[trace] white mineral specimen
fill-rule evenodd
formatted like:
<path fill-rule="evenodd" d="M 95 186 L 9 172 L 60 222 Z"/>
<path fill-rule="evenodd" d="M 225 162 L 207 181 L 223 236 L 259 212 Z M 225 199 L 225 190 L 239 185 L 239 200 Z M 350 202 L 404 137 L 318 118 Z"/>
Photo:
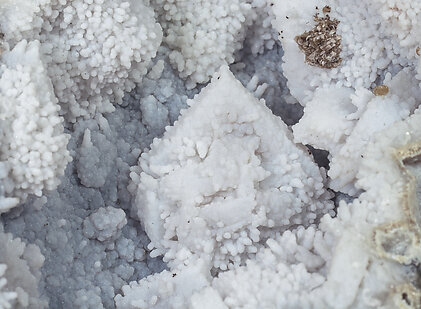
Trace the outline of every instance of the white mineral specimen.
<path fill-rule="evenodd" d="M 269 5 L 270 0 L 245 0 L 223 1 L 219 0 L 193 1 L 152 0 L 151 4 L 155 9 L 164 32 L 163 41 L 170 47 L 171 51 L 169 55 L 171 63 L 183 79 L 188 79 L 187 88 L 194 88 L 198 84 L 207 83 L 221 65 L 233 63 L 237 52 L 243 47 L 243 42 L 247 34 L 249 46 L 253 54 L 262 53 L 266 48 L 271 49 L 275 43 L 275 32 L 271 27 L 273 15 Z"/>
<path fill-rule="evenodd" d="M 71 158 L 66 148 L 70 135 L 64 134 L 63 119 L 58 115 L 60 108 L 55 97 L 51 83 L 46 73 L 40 52 L 40 45 L 38 41 L 28 42 L 22 40 L 10 51 L 6 51 L 1 55 L 0 74 L 0 173 L 2 194 L 7 198 L 0 198 L 0 213 L 16 205 L 19 199 L 23 202 L 29 194 L 42 195 L 43 190 L 54 190 L 60 182 L 59 177 L 63 175 L 65 167 Z"/>
<path fill-rule="evenodd" d="M 4 291 L 4 289 L 7 283 L 7 279 L 3 277 L 8 266 L 5 264 L 0 264 L 0 308 L 5 309 L 11 309 L 12 307 L 11 301 L 12 302 L 17 297 L 17 293 L 16 292 L 12 292 Z"/>
<path fill-rule="evenodd" d="M 408 37 L 410 44 L 419 43 L 419 38 L 414 42 L 414 38 L 418 32 L 413 32 L 414 36 L 407 37 L 411 28 L 408 19 L 413 23 L 421 21 L 421 14 L 412 8 L 420 6 L 408 0 L 388 1 L 371 1 L 365 0 L 358 3 L 342 0 L 310 0 L 298 2 L 292 1 L 274 1 L 273 10 L 276 17 L 273 24 L 280 34 L 279 36 L 284 50 L 284 58 L 283 71 L 288 80 L 288 86 L 292 95 L 296 97 L 302 105 L 306 105 L 312 98 L 315 90 L 319 87 L 331 85 L 356 89 L 358 87 L 369 88 L 388 71 L 394 75 L 404 67 L 409 66 L 415 69 L 416 61 L 415 56 L 417 48 L 408 48 L 402 39 Z M 316 24 L 314 16 L 317 12 L 320 17 L 324 16 L 323 10 L 324 6 L 329 6 L 328 14 L 330 18 L 338 20 L 337 33 L 341 38 L 341 54 L 342 62 L 337 68 L 327 69 L 309 65 L 305 60 L 305 56 L 296 43 L 295 37 L 312 29 Z M 390 27 L 396 30 L 400 29 L 392 26 L 395 22 L 406 28 L 394 36 L 390 35 Z M 397 7 L 404 8 L 405 12 L 401 12 Z M 382 22 L 383 17 L 391 22 Z M 386 13 L 385 6 L 390 9 Z M 409 53 L 411 60 L 407 57 Z"/>
<path fill-rule="evenodd" d="M 274 18 L 272 7 L 271 9 L 272 0 L 246 0 L 246 2 L 250 4 L 252 8 L 250 14 L 250 18 L 252 21 L 252 25 L 248 27 L 246 35 L 247 39 L 245 43 L 249 45 L 250 48 L 253 55 L 267 51 L 273 48 L 277 41 L 277 33 L 275 29 L 271 25 Z"/>
<path fill-rule="evenodd" d="M 176 293 L 161 294 L 156 298 L 159 302 L 142 303 L 138 308 L 161 308 L 159 304 L 166 304 L 170 308 L 199 308 L 206 305 L 210 294 L 215 303 L 214 308 L 419 308 L 421 292 L 416 288 L 417 275 L 410 265 L 421 257 L 418 203 L 416 199 L 415 180 L 421 179 L 421 169 L 419 165 L 421 132 L 419 125 L 421 114 L 417 114 L 404 121 L 397 123 L 381 134 L 377 134 L 368 147 L 358 177 L 357 187 L 366 191 L 350 205 L 341 201 L 336 218 L 325 215 L 318 226 L 303 227 L 277 235 L 266 241 L 266 247 L 260 248 L 256 255 L 242 266 L 220 273 L 199 291 L 185 290 L 193 294 L 176 299 Z M 135 305 L 137 298 L 133 296 L 141 288 L 149 285 L 161 275 L 156 275 L 148 281 L 144 280 L 123 288 L 125 297 L 117 296 L 116 300 L 126 299 Z M 170 291 L 178 291 L 183 283 L 174 282 Z M 195 280 L 198 274 L 191 274 L 190 280 Z M 151 295 L 158 295 L 155 290 Z"/>
<path fill-rule="evenodd" d="M 196 263 L 175 271 L 170 271 L 166 270 L 158 274 L 152 275 L 138 282 L 132 282 L 122 288 L 123 295 L 118 295 L 115 297 L 116 307 L 119 309 L 135 309 L 152 308 L 156 309 L 179 308 L 186 308 L 186 304 L 194 292 L 198 291 L 207 286 L 210 279 L 210 274 L 204 261 L 197 261 Z M 200 305 L 203 306 L 202 302 Z"/>
<path fill-rule="evenodd" d="M 20 0 L 0 0 L 0 33 L 3 35 L 2 40 L 6 41 L 13 45 L 26 38 L 33 38 L 34 29 L 40 29 L 43 23 L 43 19 L 35 13 L 40 12 L 40 7 L 45 4 L 51 2 L 51 0 L 36 0 L 32 1 Z"/>
<path fill-rule="evenodd" d="M 355 177 L 366 145 L 374 133 L 388 127 L 395 122 L 406 118 L 420 104 L 414 99 L 421 96 L 419 82 L 416 78 L 416 43 L 414 37 L 409 31 L 417 20 L 421 22 L 421 16 L 409 1 L 398 1 L 394 4 L 382 1 L 364 1 L 356 7 L 354 3 L 338 0 L 324 1 L 306 1 L 304 5 L 293 2 L 286 4 L 275 3 L 274 10 L 276 17 L 274 24 L 281 33 L 281 40 L 285 52 L 283 68 L 291 92 L 305 108 L 304 115 L 299 124 L 294 127 L 294 141 L 307 144 L 316 148 L 326 150 L 330 152 L 329 188 L 355 196 L 358 192 L 354 186 Z M 316 13 L 323 17 L 329 15 L 331 19 L 336 18 L 339 22 L 337 32 L 341 38 L 341 57 L 342 61 L 338 67 L 328 69 L 309 65 L 295 40 L 296 36 L 310 30 L 317 22 L 312 19 Z M 380 83 L 389 87 L 389 94 L 375 98 L 370 89 Z M 395 18 L 402 19 L 399 27 L 394 26 Z M 396 10 L 392 19 L 390 9 Z"/>
<path fill-rule="evenodd" d="M 419 81 L 421 80 L 420 71 L 421 57 L 420 43 L 421 31 L 418 25 L 421 21 L 421 3 L 417 1 L 403 0 L 383 1 L 385 0 L 377 0 L 372 1 L 377 11 L 378 16 L 381 18 L 380 23 L 382 27 L 382 31 L 389 37 L 394 39 L 393 49 L 395 50 L 395 54 L 399 54 L 401 58 L 406 58 L 409 65 L 411 66 L 415 63 L 418 73 L 416 77 Z"/>
<path fill-rule="evenodd" d="M 246 33 L 247 23 L 251 23 L 249 16 L 251 9 L 251 5 L 241 0 L 226 1 L 220 0 L 192 1 L 152 0 L 151 2 L 157 13 L 161 24 L 164 30 L 164 41 L 171 49 L 169 56 L 171 62 L 182 78 L 189 80 L 188 87 L 193 88 L 199 83 L 204 83 L 208 81 L 221 65 L 234 62 L 234 53 L 240 49 Z"/>
<path fill-rule="evenodd" d="M 5 229 L 9 232 L 39 246 L 46 260 L 42 268 L 42 276 L 39 286 L 40 293 L 49 298 L 49 308 L 79 308 L 90 309 L 115 308 L 113 297 L 129 282 L 140 279 L 156 272 L 160 272 L 166 267 L 160 258 L 151 258 L 147 250 L 148 238 L 142 229 L 136 215 L 136 221 L 130 217 L 131 196 L 127 189 L 129 178 L 130 166 L 135 165 L 142 150 L 148 148 L 153 138 L 164 132 L 166 126 L 171 124 L 178 117 L 180 109 L 186 107 L 186 99 L 194 93 L 186 90 L 182 81 L 171 68 L 164 49 L 156 60 L 157 64 L 144 79 L 142 85 L 124 99 L 124 103 L 116 107 L 116 111 L 94 119 L 85 120 L 81 119 L 71 126 L 71 138 L 68 145 L 74 160 L 69 163 L 61 184 L 55 191 L 46 193 L 41 200 L 45 202 L 40 211 L 37 203 L 31 198 L 21 207 L 0 217 L 5 223 Z M 111 238 L 101 241 L 94 237 L 111 234 Z M 154 97 L 159 104 L 148 104 L 150 95 Z M 89 130 L 90 143 L 84 144 L 84 138 Z M 167 118 L 155 116 L 158 114 L 168 114 Z M 84 222 L 90 223 L 89 230 L 84 227 Z M 127 224 L 120 228 L 124 221 L 123 210 Z M 96 229 L 92 221 L 104 230 Z M 112 211 L 107 211 L 108 207 L 113 207 Z"/>
<path fill-rule="evenodd" d="M 258 252 L 255 259 L 247 261 L 247 265 L 221 274 L 212 281 L 212 289 L 223 301 L 226 308 L 311 308 L 312 302 L 322 305 L 322 299 L 313 291 L 322 285 L 325 281 L 325 277 L 317 272 L 325 263 L 324 259 L 320 257 L 320 253 L 328 256 L 328 247 L 324 244 L 323 233 L 311 228 L 308 230 L 300 229 L 291 233 L 287 232 L 276 240 L 272 239 L 268 240 L 268 248 L 263 249 Z M 208 292 L 206 289 L 194 296 L 199 297 Z"/>
<path fill-rule="evenodd" d="M 41 274 L 40 269 L 44 261 L 44 257 L 37 246 L 31 244 L 27 245 L 18 238 L 13 238 L 12 234 L 2 232 L 0 227 L 0 288 L 0 308 L 14 308 L 18 309 L 23 308 L 47 308 L 47 302 L 39 297 L 38 284 Z"/>
<path fill-rule="evenodd" d="M 329 186 L 336 191 L 340 191 L 354 196 L 358 191 L 355 187 L 355 176 L 359 168 L 361 160 L 364 156 L 366 146 L 374 134 L 388 127 L 397 121 L 407 118 L 419 104 L 415 98 L 421 96 L 421 92 L 416 81 L 413 77 L 412 71 L 402 70 L 390 80 L 390 75 L 386 76 L 385 84 L 389 89 L 387 94 L 383 96 L 375 96 L 371 91 L 359 87 L 354 93 L 350 88 L 334 87 L 319 88 L 315 91 L 314 98 L 304 107 L 304 115 L 293 128 L 295 141 L 311 145 L 316 148 L 329 151 L 331 160 L 329 172 Z"/>
<path fill-rule="evenodd" d="M 256 259 L 248 262 L 246 266 L 221 274 L 213 280 L 212 284 L 229 308 L 276 308 L 417 308 L 420 304 L 420 293 L 415 287 L 416 275 L 410 267 L 411 262 L 420 258 L 421 251 L 418 246 L 420 232 L 416 220 L 419 210 L 418 202 L 415 202 L 415 175 L 419 180 L 421 175 L 418 161 L 412 161 L 414 176 L 409 175 L 405 168 L 405 161 L 419 157 L 420 151 L 421 130 L 419 126 L 421 115 L 415 115 L 407 120 L 397 123 L 381 134 L 377 134 L 373 142 L 369 144 L 359 172 L 357 186 L 366 191 L 351 204 L 341 203 L 336 219 L 326 215 L 321 221 L 318 231 L 311 227 L 307 230 L 299 229 L 292 233 L 287 231 L 279 238 L 267 241 L 267 248 L 256 255 Z"/>
<path fill-rule="evenodd" d="M 259 101 L 236 80 L 227 67 L 223 67 L 213 78 L 211 84 L 192 100 L 188 102 L 190 108 L 184 111 L 174 126 L 168 128 L 162 139 L 153 141 L 150 152 L 142 154 L 138 167 L 132 168 L 131 176 L 133 180 L 132 191 L 136 196 L 136 204 L 139 216 L 151 241 L 150 247 L 155 255 L 162 255 L 172 268 L 181 263 L 186 264 L 198 256 L 210 262 L 212 267 L 224 270 L 233 265 L 238 265 L 247 257 L 255 253 L 263 234 L 285 229 L 298 224 L 306 226 L 315 222 L 318 217 L 332 209 L 333 205 L 327 200 L 332 196 L 323 189 L 323 171 L 316 166 L 304 148 L 295 145 L 291 140 L 291 135 L 284 123 L 267 109 L 263 101 Z"/>
<path fill-rule="evenodd" d="M 22 308 L 129 309 L 226 309 L 285 308 L 368 309 L 421 308 L 420 270 L 421 252 L 421 86 L 421 1 L 408 0 L 303 0 L 208 0 L 0 0 L 0 309 Z"/>
<path fill-rule="evenodd" d="M 23 22 L 17 22 L 10 17 L 0 21 L 0 27 L 6 34 L 4 41 L 15 42 L 16 31 L 28 30 L 18 35 L 28 39 L 40 39 L 42 51 L 45 55 L 48 73 L 52 80 L 55 92 L 67 120 L 74 122 L 80 117 L 90 118 L 98 113 L 113 112 L 113 103 L 121 103 L 125 91 L 131 91 L 147 72 L 147 68 L 151 59 L 155 56 L 162 39 L 161 27 L 155 22 L 153 10 L 145 5 L 143 1 L 85 0 L 67 1 L 47 0 L 37 1 L 38 6 L 32 7 L 23 1 L 13 4 L 14 0 L 7 0 L 0 8 L 0 12 L 5 12 L 7 16 L 12 15 L 9 10 L 26 12 Z"/>
<path fill-rule="evenodd" d="M 388 86 L 389 92 L 386 96 L 372 96 L 364 108 L 359 110 L 364 110 L 358 118 L 354 128 L 347 138 L 345 143 L 338 152 L 332 155 L 330 167 L 328 174 L 330 178 L 329 186 L 334 190 L 344 192 L 351 195 L 356 193 L 354 182 L 356 173 L 359 169 L 361 160 L 364 156 L 366 146 L 376 132 L 379 132 L 389 127 L 394 123 L 407 118 L 420 103 L 414 98 L 421 97 L 421 90 L 414 83 L 413 75 L 405 71 L 400 71 L 392 80 L 385 83 Z M 366 97 L 371 97 L 368 93 Z"/>

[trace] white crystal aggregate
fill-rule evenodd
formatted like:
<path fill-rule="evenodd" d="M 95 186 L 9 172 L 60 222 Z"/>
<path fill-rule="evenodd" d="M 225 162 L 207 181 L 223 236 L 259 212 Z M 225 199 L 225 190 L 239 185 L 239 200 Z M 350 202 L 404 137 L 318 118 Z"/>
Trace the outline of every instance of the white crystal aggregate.
<path fill-rule="evenodd" d="M 164 274 L 157 274 L 123 287 L 123 297 L 116 296 L 117 308 L 167 308 L 169 303 L 175 305 L 171 308 L 200 308 L 211 301 L 215 308 L 418 308 L 420 293 L 414 286 L 417 275 L 411 262 L 417 259 L 420 253 L 419 245 L 420 235 L 417 225 L 419 206 L 415 198 L 415 176 L 419 178 L 420 172 L 416 164 L 411 170 L 415 175 L 411 177 L 399 163 L 403 160 L 420 156 L 419 139 L 421 135 L 419 126 L 420 114 L 416 114 L 404 121 L 398 122 L 382 134 L 377 134 L 368 148 L 356 186 L 365 191 L 352 203 L 340 202 L 335 219 L 326 213 L 318 226 L 302 227 L 277 234 L 267 240 L 265 247 L 261 247 L 253 258 L 246 261 L 245 265 L 221 273 L 202 288 L 198 283 L 189 298 L 176 292 L 186 282 L 169 279 L 171 289 L 166 298 L 156 286 Z M 208 270 L 201 269 L 191 274 L 191 282 L 209 274 Z M 186 272 L 195 269 L 188 264 L 174 271 Z M 145 303 L 135 302 L 135 294 L 142 295 Z M 198 260 L 194 265 L 200 265 L 204 260 Z"/>
<path fill-rule="evenodd" d="M 273 18 L 269 0 L 241 0 L 227 1 L 219 0 L 193 1 L 151 0 L 151 4 L 155 9 L 164 32 L 163 41 L 170 48 L 169 59 L 175 70 L 179 72 L 180 77 L 188 80 L 187 88 L 193 88 L 198 84 L 208 82 L 221 65 L 234 63 L 235 55 L 242 47 L 245 36 L 248 35 L 252 53 L 262 53 L 266 46 L 271 50 L 275 41 L 275 36 L 270 24 Z"/>
<path fill-rule="evenodd" d="M 7 16 L 0 23 L 0 30 L 5 34 L 5 38 L 12 46 L 17 37 L 40 40 L 48 73 L 54 86 L 55 93 L 62 107 L 62 112 L 71 123 L 81 117 L 90 118 L 99 113 L 114 111 L 113 103 L 121 103 L 124 93 L 132 90 L 145 74 L 151 58 L 155 56 L 162 39 L 161 27 L 155 22 L 153 10 L 141 1 L 87 0 L 68 1 L 48 0 L 35 1 L 32 7 L 23 1 L 3 0 L 1 4 Z M 18 14 L 24 15 L 19 23 L 14 21 Z M 21 10 L 28 13 L 14 13 Z"/>
<path fill-rule="evenodd" d="M 328 1 L 313 0 L 302 3 L 274 1 L 274 26 L 278 31 L 284 52 L 282 68 L 292 95 L 305 107 L 303 119 L 293 128 L 296 142 L 309 144 L 316 148 L 329 151 L 331 164 L 328 174 L 330 179 L 329 187 L 336 191 L 341 191 L 350 195 L 356 196 L 358 192 L 354 186 L 355 178 L 359 165 L 359 157 L 363 156 L 365 146 L 375 132 L 387 127 L 396 121 L 404 119 L 418 106 L 420 94 L 418 64 L 421 53 L 414 24 L 421 20 L 420 5 L 409 1 L 363 1 L 357 6 L 354 2 L 336 0 Z M 296 36 L 312 29 L 315 24 L 314 14 L 322 16 L 328 15 L 339 20 L 337 31 L 341 38 L 341 65 L 328 70 L 309 65 L 295 40 Z M 374 87 L 385 84 L 389 89 L 389 93 L 376 99 L 372 92 Z M 322 13 L 325 7 L 329 7 L 329 13 Z"/>
<path fill-rule="evenodd" d="M 1 247 L 0 256 L 0 285 L 5 291 L 0 291 L 0 304 L 1 308 L 46 308 L 48 303 L 45 297 L 40 297 L 38 287 L 41 274 L 40 268 L 42 267 L 44 261 L 44 257 L 37 246 L 32 244 L 26 245 L 20 238 L 13 238 L 12 234 L 0 231 L 0 243 Z M 0 226 L 1 231 L 3 226 Z"/>
<path fill-rule="evenodd" d="M 359 87 L 354 93 L 351 89 L 342 87 L 326 88 L 320 88 L 316 91 L 313 99 L 304 107 L 304 114 L 299 123 L 293 126 L 295 140 L 305 144 L 309 144 L 316 148 L 328 150 L 331 158 L 330 168 L 328 172 L 330 179 L 329 187 L 336 191 L 340 191 L 355 196 L 358 192 L 355 187 L 355 176 L 359 170 L 360 163 L 364 155 L 365 147 L 375 133 L 384 129 L 396 122 L 407 118 L 420 103 L 415 99 L 421 95 L 420 90 L 411 72 L 403 70 L 383 84 L 388 86 L 389 92 L 384 96 L 376 96 L 369 90 Z"/>
<path fill-rule="evenodd" d="M 306 150 L 293 144 L 291 134 L 286 125 L 237 81 L 227 67 L 223 67 L 213 78 L 210 84 L 188 102 L 189 108 L 183 112 L 173 127 L 169 127 L 162 138 L 153 142 L 150 151 L 141 155 L 138 167 L 132 168 L 133 192 L 136 196 L 135 205 L 139 216 L 151 241 L 150 248 L 155 255 L 164 254 L 164 261 L 168 262 L 171 268 L 181 263 L 187 264 L 192 259 L 209 257 L 211 266 L 224 270 L 233 265 L 240 265 L 244 258 L 255 253 L 262 234 L 271 234 L 267 229 L 283 231 L 295 225 L 307 226 L 316 221 L 318 217 L 332 209 L 333 205 L 329 200 L 332 196 L 323 189 L 324 174 L 311 159 Z"/>
<path fill-rule="evenodd" d="M 233 1 L 149 0 L 0 0 L 0 308 L 117 308 L 122 309 L 171 308 L 220 309 L 245 308 L 420 308 L 419 263 L 421 256 L 420 210 L 421 152 L 421 76 L 421 4 L 414 0 L 364 0 L 357 2 L 341 0 L 237 0 Z M 331 59 L 332 51 L 339 61 L 318 67 L 313 59 Z M 333 27 L 321 36 L 327 24 Z M 311 37 L 317 29 L 319 37 Z"/>
<path fill-rule="evenodd" d="M 60 108 L 41 58 L 39 41 L 28 42 L 22 39 L 11 51 L 2 53 L 0 85 L 0 131 L 1 150 L 0 155 L 1 182 L 0 213 L 8 210 L 26 199 L 29 194 L 42 195 L 43 190 L 53 190 L 58 186 L 67 164 L 71 159 L 66 147 L 69 140 L 69 135 L 64 133 L 63 120 L 59 115 Z"/>

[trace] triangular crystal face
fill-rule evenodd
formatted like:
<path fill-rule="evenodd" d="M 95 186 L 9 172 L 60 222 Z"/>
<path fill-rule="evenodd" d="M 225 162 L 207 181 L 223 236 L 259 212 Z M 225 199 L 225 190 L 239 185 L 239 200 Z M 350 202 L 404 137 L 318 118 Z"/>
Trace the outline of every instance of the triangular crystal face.
<path fill-rule="evenodd" d="M 294 144 L 288 127 L 266 107 L 264 101 L 256 99 L 233 75 L 227 67 L 222 67 L 205 89 L 187 104 L 191 106 L 184 111 L 173 127 L 168 127 L 163 137 L 154 141 L 149 152 L 143 154 L 139 160 L 139 165 L 132 168 L 132 178 L 137 189 L 136 204 L 138 214 L 145 227 L 156 255 L 162 254 L 171 267 L 187 261 L 193 256 L 207 259 L 215 269 L 226 269 L 232 265 L 237 265 L 256 252 L 261 240 L 296 225 L 308 226 L 334 207 L 329 200 L 330 196 L 323 187 L 324 171 L 319 169 L 305 148 Z"/>

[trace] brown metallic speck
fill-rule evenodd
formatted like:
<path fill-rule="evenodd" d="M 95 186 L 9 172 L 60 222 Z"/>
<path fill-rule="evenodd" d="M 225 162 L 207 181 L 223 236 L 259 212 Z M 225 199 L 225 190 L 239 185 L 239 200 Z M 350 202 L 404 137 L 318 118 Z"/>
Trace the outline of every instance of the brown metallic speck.
<path fill-rule="evenodd" d="M 331 11 L 331 10 L 330 6 L 326 6 L 322 8 L 324 9 L 322 10 L 324 14 L 332 12 Z"/>
<path fill-rule="evenodd" d="M 385 85 L 378 85 L 380 86 L 376 86 L 373 90 L 373 93 L 377 96 L 384 96 L 388 94 L 389 90 L 389 88 Z"/>
<path fill-rule="evenodd" d="M 336 18 L 332 20 L 327 14 L 325 17 L 320 17 L 316 13 L 313 19 L 317 22 L 313 29 L 295 37 L 295 39 L 300 49 L 304 52 L 305 56 L 306 62 L 311 65 L 329 69 L 337 67 L 341 64 L 342 60 L 340 54 L 342 49 L 341 44 L 341 36 L 336 33 L 339 22 Z"/>

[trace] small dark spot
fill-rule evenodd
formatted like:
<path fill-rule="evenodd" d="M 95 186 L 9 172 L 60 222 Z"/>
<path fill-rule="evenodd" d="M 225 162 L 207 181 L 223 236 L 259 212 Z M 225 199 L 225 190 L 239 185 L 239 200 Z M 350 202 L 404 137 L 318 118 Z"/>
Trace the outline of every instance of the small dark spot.
<path fill-rule="evenodd" d="M 402 298 L 407 304 L 409 307 L 411 304 L 411 302 L 409 298 L 408 299 L 408 294 L 406 293 L 402 293 Z"/>
<path fill-rule="evenodd" d="M 173 273 L 172 275 L 173 279 L 176 275 L 176 273 Z"/>
<path fill-rule="evenodd" d="M 364 158 L 363 154 L 362 156 L 361 154 L 361 158 Z"/>
<path fill-rule="evenodd" d="M 190 220 L 188 220 L 187 223 L 190 223 Z"/>
<path fill-rule="evenodd" d="M 287 17 L 286 15 L 286 19 L 289 19 L 288 15 Z"/>
<path fill-rule="evenodd" d="M 330 6 L 325 6 L 322 11 L 323 11 L 324 14 L 332 12 L 331 11 L 331 10 Z"/>

